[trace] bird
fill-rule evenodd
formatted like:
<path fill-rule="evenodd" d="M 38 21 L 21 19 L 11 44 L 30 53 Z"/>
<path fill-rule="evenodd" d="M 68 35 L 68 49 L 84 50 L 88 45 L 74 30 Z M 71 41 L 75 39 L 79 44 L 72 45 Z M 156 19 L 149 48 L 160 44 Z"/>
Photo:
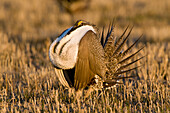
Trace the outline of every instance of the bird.
<path fill-rule="evenodd" d="M 56 1 L 58 5 L 58 8 L 59 6 L 61 12 L 65 12 L 70 15 L 70 19 L 71 23 L 74 23 L 75 18 L 76 14 L 82 13 L 86 11 L 90 8 L 91 4 L 91 1 L 93 0 L 58 0 Z"/>
<path fill-rule="evenodd" d="M 117 38 L 114 35 L 114 25 L 110 23 L 106 36 L 104 34 L 105 32 L 104 27 L 100 34 L 97 26 L 91 23 L 84 20 L 78 20 L 75 24 L 61 33 L 51 44 L 49 50 L 49 57 L 51 62 L 54 67 L 56 75 L 62 85 L 66 88 L 70 88 L 75 89 L 75 91 L 85 90 L 83 89 L 91 88 L 95 90 L 102 89 L 108 89 L 114 87 L 119 84 L 122 84 L 119 80 L 127 78 L 131 78 L 135 76 L 121 76 L 121 74 L 126 73 L 139 67 L 139 66 L 129 69 L 128 67 L 142 59 L 144 56 L 137 59 L 128 63 L 127 62 L 140 52 L 144 47 L 141 48 L 135 52 L 127 56 L 127 54 L 136 44 L 142 36 L 141 36 L 131 45 L 125 50 L 122 49 L 126 42 L 133 28 L 133 26 L 127 34 L 129 27 L 128 25 L 121 36 Z"/>
<path fill-rule="evenodd" d="M 59 5 L 60 9 L 62 9 L 71 14 L 85 10 L 88 8 L 89 8 L 91 1 L 92 0 L 57 0 L 57 2 Z"/>

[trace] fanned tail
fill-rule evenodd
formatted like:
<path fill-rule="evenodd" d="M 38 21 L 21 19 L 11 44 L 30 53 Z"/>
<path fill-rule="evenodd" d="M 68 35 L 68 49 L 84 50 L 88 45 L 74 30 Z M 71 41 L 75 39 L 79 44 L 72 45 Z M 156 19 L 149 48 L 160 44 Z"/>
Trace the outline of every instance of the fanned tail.
<path fill-rule="evenodd" d="M 126 62 L 133 58 L 133 57 L 141 51 L 144 47 L 143 47 L 134 53 L 133 52 L 130 56 L 126 57 L 127 53 L 135 46 L 142 36 L 142 35 L 130 46 L 124 51 L 122 51 L 122 49 L 129 37 L 133 28 L 133 26 L 130 30 L 126 36 L 125 35 L 128 30 L 129 26 L 126 27 L 126 28 L 120 37 L 116 40 L 114 36 L 114 27 L 112 23 L 111 26 L 109 26 L 107 33 L 106 38 L 104 38 L 104 29 L 103 27 L 101 38 L 101 43 L 104 49 L 105 53 L 105 57 L 107 61 L 106 63 L 107 69 L 106 75 L 106 79 L 103 83 L 103 88 L 107 88 L 115 86 L 117 84 L 122 84 L 117 80 L 128 78 L 132 78 L 136 76 L 121 77 L 120 75 L 136 69 L 142 66 L 137 66 L 133 68 L 129 69 L 128 68 L 128 67 L 144 58 L 146 56 L 143 56 L 131 62 L 126 64 Z"/>

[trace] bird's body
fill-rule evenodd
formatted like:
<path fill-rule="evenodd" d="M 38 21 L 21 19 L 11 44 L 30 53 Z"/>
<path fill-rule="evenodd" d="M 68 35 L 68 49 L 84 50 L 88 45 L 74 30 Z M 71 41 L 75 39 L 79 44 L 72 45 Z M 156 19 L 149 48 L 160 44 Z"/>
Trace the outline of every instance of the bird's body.
<path fill-rule="evenodd" d="M 49 56 L 51 61 L 55 68 L 56 75 L 57 75 L 62 85 L 68 88 L 73 88 L 77 91 L 86 87 L 91 86 L 97 88 L 106 88 L 111 87 L 118 83 L 117 80 L 127 77 L 118 77 L 120 76 L 118 75 L 131 70 L 129 70 L 123 71 L 123 69 L 132 64 L 139 60 L 139 59 L 131 63 L 131 64 L 123 65 L 125 61 L 132 57 L 136 54 L 138 53 L 138 51 L 132 55 L 124 59 L 123 58 L 126 54 L 134 45 L 137 41 L 135 43 L 122 53 L 123 52 L 120 52 L 122 47 L 126 41 L 131 31 L 129 33 L 125 39 L 122 38 L 124 35 L 127 29 L 125 31 L 121 37 L 115 42 L 113 38 L 113 26 L 110 28 L 104 41 L 103 31 L 102 33 L 102 37 L 100 39 L 97 28 L 93 25 L 81 20 L 77 21 L 75 25 L 66 30 L 51 44 L 49 51 Z"/>

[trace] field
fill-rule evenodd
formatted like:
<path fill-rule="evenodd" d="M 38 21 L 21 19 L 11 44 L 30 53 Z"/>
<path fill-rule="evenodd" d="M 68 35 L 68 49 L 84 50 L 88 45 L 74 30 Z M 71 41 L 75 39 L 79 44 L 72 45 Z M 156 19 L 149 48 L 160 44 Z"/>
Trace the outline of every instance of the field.
<path fill-rule="evenodd" d="M 154 112 L 170 113 L 170 31 L 170 0 L 164 0 L 162 1 L 158 0 L 104 0 L 83 0 L 89 2 L 87 7 L 84 9 L 77 9 L 79 10 L 70 9 L 71 11 L 66 10 L 59 2 L 59 0 L 1 0 L 0 3 L 0 79 L 0 112 L 96 112 L 123 112 L 127 113 L 136 112 Z M 120 36 L 127 25 L 134 26 L 132 33 L 125 47 L 126 48 L 143 33 L 143 37 L 130 53 L 133 53 L 141 47 L 146 46 L 134 59 L 138 58 L 141 56 L 147 56 L 142 60 L 135 65 L 143 65 L 143 66 L 124 75 L 136 75 L 136 78 L 122 81 L 125 85 L 120 85 L 109 90 L 95 91 L 86 99 L 82 96 L 81 98 L 74 101 L 74 92 L 66 89 L 60 84 L 55 74 L 54 69 L 49 60 L 48 54 L 48 50 L 51 43 L 61 32 L 72 25 L 75 21 L 81 19 L 96 24 L 101 31 L 103 26 L 108 27 L 110 22 L 114 19 L 116 24 L 115 29 L 115 37 Z M 82 2 L 73 3 L 74 8 L 79 6 L 83 7 Z"/>

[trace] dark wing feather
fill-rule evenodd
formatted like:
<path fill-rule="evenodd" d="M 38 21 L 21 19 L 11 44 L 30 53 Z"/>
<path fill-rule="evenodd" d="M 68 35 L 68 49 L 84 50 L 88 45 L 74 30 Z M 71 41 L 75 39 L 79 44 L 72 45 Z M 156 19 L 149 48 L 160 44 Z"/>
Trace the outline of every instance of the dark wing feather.
<path fill-rule="evenodd" d="M 78 90 L 84 88 L 89 84 L 96 74 L 102 77 L 104 77 L 106 70 L 104 55 L 104 51 L 102 46 L 97 37 L 92 31 L 88 31 L 85 35 L 81 40 L 79 44 L 78 58 L 77 61 L 75 69 L 74 86 L 76 90 Z"/>
<path fill-rule="evenodd" d="M 140 58 L 138 58 L 138 59 L 131 62 L 125 65 L 122 65 L 117 71 L 124 69 L 133 64 L 144 58 L 144 56 Z"/>
<path fill-rule="evenodd" d="M 121 71 L 114 73 L 114 76 L 117 76 L 121 74 L 126 73 L 130 71 L 134 70 L 142 66 L 139 66 L 126 70 Z"/>
<path fill-rule="evenodd" d="M 104 46 L 105 48 L 105 44 L 106 45 L 109 38 L 112 34 L 114 26 L 113 28 L 113 25 L 110 26 L 112 27 L 109 26 L 107 34 L 103 48 Z"/>
<path fill-rule="evenodd" d="M 123 39 L 123 37 L 128 29 L 129 27 L 128 25 L 127 27 L 120 37 L 118 39 L 115 44 L 113 51 L 114 52 L 120 44 Z"/>
<path fill-rule="evenodd" d="M 142 34 L 130 47 L 121 54 L 120 53 L 118 57 L 122 57 L 126 55 L 134 46 L 140 39 L 142 36 Z"/>
<path fill-rule="evenodd" d="M 145 47 L 140 48 L 138 51 L 137 51 L 126 58 L 120 61 L 119 64 L 123 64 L 124 63 L 133 57 L 143 49 Z"/>
<path fill-rule="evenodd" d="M 117 57 L 117 56 L 120 52 L 122 48 L 127 40 L 130 34 L 131 34 L 132 28 L 131 29 L 126 37 L 123 41 L 122 44 L 121 42 L 115 51 L 114 50 L 113 57 Z"/>
<path fill-rule="evenodd" d="M 101 45 L 104 46 L 104 26 L 103 28 L 101 38 Z"/>

